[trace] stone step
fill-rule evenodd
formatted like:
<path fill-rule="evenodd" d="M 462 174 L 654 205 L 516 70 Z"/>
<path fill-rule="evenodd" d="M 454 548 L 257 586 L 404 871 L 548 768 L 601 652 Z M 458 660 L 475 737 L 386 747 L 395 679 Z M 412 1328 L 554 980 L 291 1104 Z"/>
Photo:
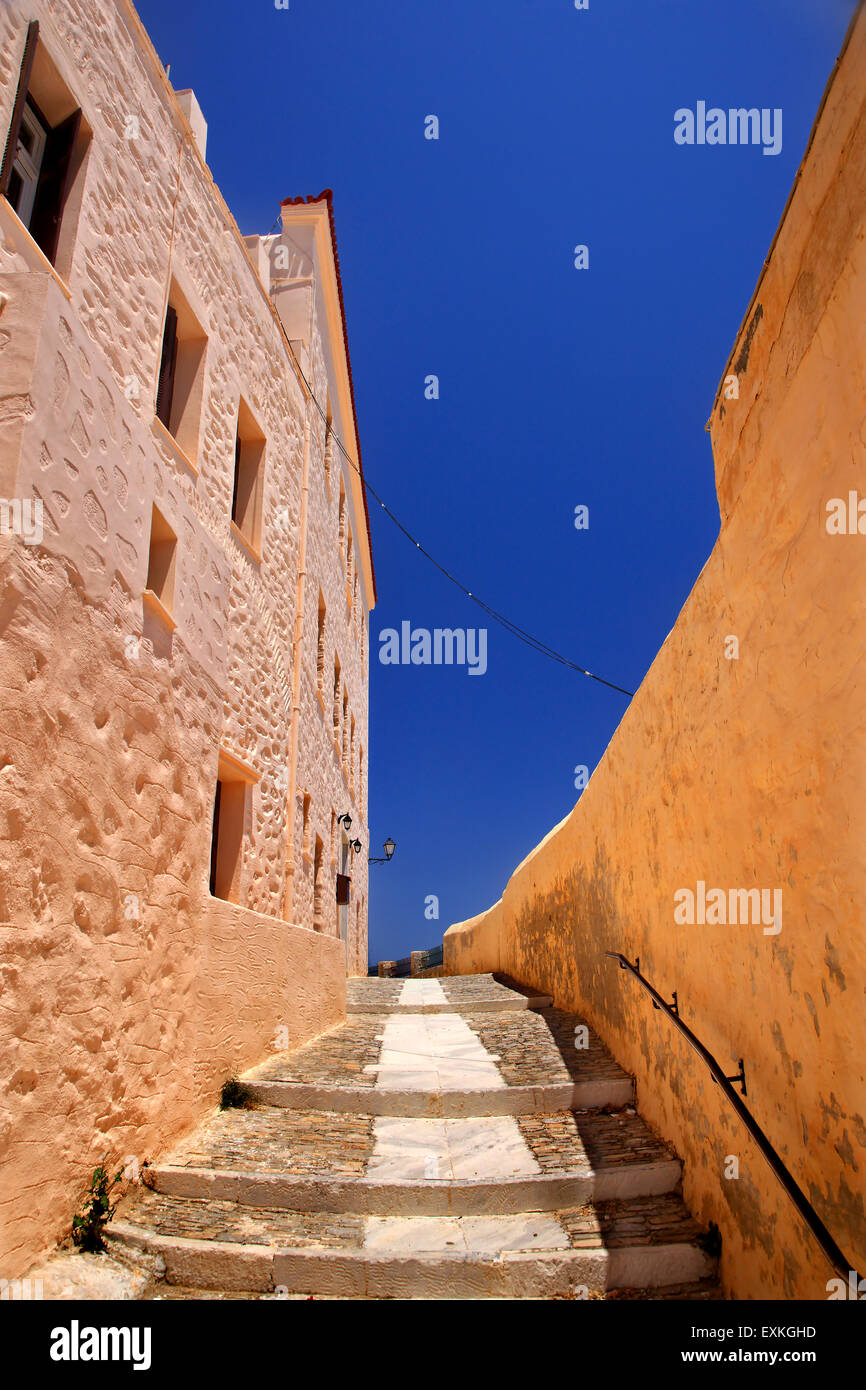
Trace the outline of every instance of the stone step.
<path fill-rule="evenodd" d="M 261 1300 L 265 1302 L 315 1300 L 338 1302 L 376 1302 L 369 1294 L 291 1294 L 285 1287 L 276 1293 L 238 1289 L 194 1289 L 187 1284 L 169 1284 L 162 1280 L 152 1280 L 140 1296 L 148 1302 L 233 1301 Z M 590 1294 L 590 1298 L 603 1298 L 610 1301 L 639 1300 L 651 1302 L 685 1302 L 720 1301 L 725 1299 L 717 1279 L 696 1279 L 686 1284 L 666 1284 L 658 1289 L 611 1289 Z M 427 1301 L 424 1294 L 399 1294 L 399 1301 Z M 549 1297 L 558 1298 L 564 1296 L 554 1293 Z"/>
<path fill-rule="evenodd" d="M 344 1024 L 294 1052 L 279 1053 L 245 1075 L 249 1108 L 215 1113 L 171 1154 L 145 1169 L 143 1186 L 124 1202 L 113 1227 L 117 1248 L 167 1269 L 168 1288 L 208 1289 L 215 1296 L 366 1298 L 558 1298 L 653 1297 L 688 1297 L 715 1288 L 715 1267 L 679 1194 L 682 1167 L 675 1153 L 634 1113 L 633 1083 L 583 1021 L 534 993 L 489 975 L 445 980 L 349 982 L 352 1013 Z"/>
<path fill-rule="evenodd" d="M 635 1288 L 610 1290 L 605 1297 L 614 1301 L 724 1301 L 725 1297 L 717 1277 L 709 1277 L 689 1282 L 646 1289 Z"/>
<path fill-rule="evenodd" d="M 447 1014 L 458 1013 L 462 1015 L 468 1015 L 498 1012 L 522 1011 L 550 1007 L 553 1001 L 549 996 L 537 996 L 530 999 L 505 1001 L 493 1000 L 480 1000 L 457 1005 L 446 1002 L 429 1002 L 384 1004 L 380 1002 L 356 1003 L 347 1004 L 347 1015 L 368 1014 Z"/>
<path fill-rule="evenodd" d="M 238 1201 L 257 1208 L 409 1215 L 472 1215 L 546 1211 L 591 1200 L 633 1197 L 673 1191 L 681 1179 L 681 1161 L 633 1112 L 562 1112 L 522 1117 L 401 1118 L 261 1107 L 216 1113 L 167 1159 L 146 1169 L 147 1184 L 165 1195 Z"/>
<path fill-rule="evenodd" d="M 257 1212 L 234 1202 L 183 1198 L 143 1191 L 111 1229 L 111 1240 L 163 1258 L 167 1283 L 194 1288 L 369 1298 L 535 1298 L 603 1296 L 605 1291 L 662 1288 L 714 1278 L 715 1264 L 699 1245 L 700 1232 L 677 1194 L 505 1216 L 446 1218 L 344 1215 L 319 1212 Z"/>
<path fill-rule="evenodd" d="M 221 1288 L 197 1288 L 181 1284 L 169 1284 L 163 1279 L 150 1281 L 140 1297 L 148 1301 L 210 1301 L 287 1300 L 376 1301 L 366 1294 L 316 1294 L 300 1292 L 293 1293 L 284 1287 L 278 1291 L 260 1291 L 228 1290 Z M 723 1301 L 725 1296 L 716 1278 L 709 1277 L 689 1282 L 646 1289 L 611 1289 L 595 1291 L 588 1296 L 611 1301 Z M 425 1294 L 411 1295 L 400 1294 L 400 1301 L 415 1299 L 425 1301 Z M 555 1293 L 551 1297 L 564 1297 Z"/>
<path fill-rule="evenodd" d="M 511 1086 L 499 1089 L 468 1089 L 431 1093 L 415 1090 L 378 1090 L 371 1087 L 319 1086 L 289 1081 L 256 1079 L 257 1073 L 250 1072 L 243 1078 L 253 1100 L 269 1106 L 294 1110 L 323 1110 L 348 1114 L 428 1118 L 538 1115 L 555 1111 L 627 1106 L 634 1100 L 633 1080 L 625 1073 L 620 1077 L 543 1086 Z"/>
<path fill-rule="evenodd" d="M 529 1114 L 564 1108 L 577 1109 L 628 1104 L 634 1096 L 633 1079 L 615 1062 L 594 1033 L 577 1017 L 551 1008 L 543 1012 L 499 1010 L 465 1018 L 462 1012 L 433 1018 L 413 1013 L 395 1017 L 381 1014 L 355 1015 L 344 1024 L 297 1051 L 276 1054 L 243 1076 L 257 1099 L 272 1105 L 359 1113 L 421 1116 Z"/>
<path fill-rule="evenodd" d="M 351 1015 L 368 1013 L 377 1014 L 408 1013 L 455 1013 L 468 1014 L 518 1011 L 548 1007 L 554 1002 L 550 997 L 515 985 L 501 983 L 491 975 L 432 979 L 385 980 L 373 978 L 347 980 L 347 1013 Z"/>

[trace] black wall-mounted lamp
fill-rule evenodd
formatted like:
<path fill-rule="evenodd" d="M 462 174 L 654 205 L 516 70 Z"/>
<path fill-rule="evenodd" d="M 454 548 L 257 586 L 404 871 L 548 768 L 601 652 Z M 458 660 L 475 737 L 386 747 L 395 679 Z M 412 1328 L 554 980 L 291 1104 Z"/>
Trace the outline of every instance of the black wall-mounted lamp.
<path fill-rule="evenodd" d="M 383 845 L 384 857 L 369 858 L 367 863 L 381 863 L 390 862 L 394 854 L 396 846 L 392 838 L 388 837 Z"/>
<path fill-rule="evenodd" d="M 361 840 L 357 838 L 349 842 L 350 846 L 353 850 L 356 855 L 361 851 L 362 847 Z"/>
<path fill-rule="evenodd" d="M 352 816 L 348 812 L 338 817 L 337 823 L 344 826 L 347 835 L 351 829 L 352 823 Z"/>

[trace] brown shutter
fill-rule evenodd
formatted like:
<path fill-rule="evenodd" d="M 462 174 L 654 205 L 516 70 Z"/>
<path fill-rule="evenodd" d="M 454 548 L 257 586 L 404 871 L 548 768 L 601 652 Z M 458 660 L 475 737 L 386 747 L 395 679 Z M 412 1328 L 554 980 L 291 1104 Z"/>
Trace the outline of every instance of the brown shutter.
<path fill-rule="evenodd" d="M 167 309 L 165 325 L 156 406 L 156 415 L 168 430 L 170 425 L 177 351 L 177 312 L 170 304 Z"/>
<path fill-rule="evenodd" d="M 212 829 L 212 838 L 209 886 L 211 895 L 216 897 L 216 883 L 218 856 L 220 811 L 222 782 L 217 780 L 215 792 L 214 809 Z"/>
<path fill-rule="evenodd" d="M 338 873 L 336 879 L 336 900 L 338 905 L 348 905 L 350 901 L 350 897 L 351 877 L 344 874 Z"/>
<path fill-rule="evenodd" d="M 0 195 L 6 195 L 13 164 L 17 151 L 21 122 L 29 85 L 39 32 L 39 25 L 37 21 L 30 21 L 27 30 L 17 92 L 0 174 Z"/>
<path fill-rule="evenodd" d="M 238 519 L 237 507 L 240 476 L 241 450 L 242 446 L 240 436 L 236 434 L 235 449 L 235 457 L 232 508 L 232 519 L 237 525 Z"/>
<path fill-rule="evenodd" d="M 79 108 L 48 133 L 30 224 L 30 233 L 52 265 L 56 257 L 62 216 L 71 180 L 71 161 L 81 122 L 82 114 Z"/>

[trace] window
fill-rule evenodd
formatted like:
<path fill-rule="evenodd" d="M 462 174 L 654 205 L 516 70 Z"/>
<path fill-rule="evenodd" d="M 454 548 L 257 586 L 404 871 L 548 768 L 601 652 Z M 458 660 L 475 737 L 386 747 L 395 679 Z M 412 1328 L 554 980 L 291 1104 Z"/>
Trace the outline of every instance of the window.
<path fill-rule="evenodd" d="M 146 590 L 146 596 L 156 600 L 161 611 L 168 617 L 173 613 L 177 537 L 155 505 L 152 510 L 152 517 Z"/>
<path fill-rule="evenodd" d="M 90 134 L 79 107 L 39 38 L 39 24 L 34 21 L 28 26 L 17 91 L 0 174 L 0 189 L 45 256 L 63 274 L 68 274 L 82 196 Z"/>
<path fill-rule="evenodd" d="M 173 436 L 188 461 L 194 465 L 197 457 L 201 414 L 203 400 L 207 338 L 188 302 L 173 279 L 171 286 L 165 321 L 156 400 L 156 416 Z"/>
<path fill-rule="evenodd" d="M 333 438 L 333 426 L 330 396 L 328 396 L 326 410 L 326 423 L 324 453 L 324 465 L 326 486 L 329 499 L 331 495 L 332 468 L 334 443 Z"/>
<path fill-rule="evenodd" d="M 45 151 L 47 129 L 28 96 L 22 115 L 17 144 L 17 152 L 13 161 L 7 193 L 8 199 L 25 226 L 30 226 Z"/>
<path fill-rule="evenodd" d="M 156 403 L 156 415 L 166 428 L 170 428 L 177 357 L 177 329 L 178 315 L 174 307 L 169 303 L 166 311 Z"/>
<path fill-rule="evenodd" d="M 334 668 L 333 709 L 333 730 L 335 743 L 339 746 L 340 738 L 340 721 L 341 715 L 340 694 L 341 672 L 339 660 L 335 653 Z"/>
<path fill-rule="evenodd" d="M 319 594 L 318 611 L 317 652 L 317 688 L 320 695 L 324 697 L 325 664 L 326 606 L 321 590 Z"/>
<path fill-rule="evenodd" d="M 213 896 L 237 903 L 239 899 L 239 879 L 241 866 L 247 787 L 243 781 L 234 781 L 218 778 L 215 793 L 211 856 L 210 892 Z"/>
<path fill-rule="evenodd" d="M 219 829 L 222 793 L 222 782 L 218 779 L 216 783 L 212 824 L 212 837 L 209 887 L 212 895 L 217 896 L 216 886 L 217 882 L 217 869 L 219 857 Z"/>
<path fill-rule="evenodd" d="M 210 891 L 213 896 L 235 903 L 240 903 L 244 840 L 252 787 L 257 775 L 228 752 L 221 752 L 219 756 L 217 781 L 215 790 L 210 869 Z"/>
<path fill-rule="evenodd" d="M 303 801 L 303 823 L 302 852 L 305 857 L 309 857 L 310 849 L 310 844 L 311 822 L 310 816 L 311 810 L 311 798 L 310 794 L 304 794 Z"/>
<path fill-rule="evenodd" d="M 346 552 L 346 532 L 347 520 L 345 487 L 341 476 L 340 484 L 339 499 L 338 526 L 338 535 L 341 556 L 345 564 Z"/>
<path fill-rule="evenodd" d="M 321 932 L 324 926 L 324 865 L 323 840 L 317 835 L 315 839 L 314 869 L 313 918 L 314 930 Z"/>
<path fill-rule="evenodd" d="M 238 419 L 235 444 L 232 508 L 232 521 L 247 543 L 257 555 L 260 551 L 262 503 L 263 499 L 265 439 L 245 402 L 241 399 L 239 403 Z"/>

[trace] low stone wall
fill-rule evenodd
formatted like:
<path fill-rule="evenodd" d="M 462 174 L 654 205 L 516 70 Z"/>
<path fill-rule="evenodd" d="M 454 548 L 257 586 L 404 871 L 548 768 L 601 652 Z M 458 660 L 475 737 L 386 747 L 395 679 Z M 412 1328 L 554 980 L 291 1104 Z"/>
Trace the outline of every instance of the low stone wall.
<path fill-rule="evenodd" d="M 451 927 L 445 934 L 443 941 L 443 969 L 445 975 L 489 973 L 501 970 L 501 946 L 503 923 L 503 903 L 501 899 L 486 912 Z"/>
<path fill-rule="evenodd" d="M 553 995 L 557 1004 L 583 1014 L 637 1081 L 640 1111 L 685 1159 L 684 1196 L 697 1217 L 722 1230 L 722 1277 L 736 1298 L 825 1298 L 832 1271 L 702 1063 L 633 980 L 604 954 L 621 951 L 668 997 L 676 989 L 682 1016 L 732 1075 L 745 1059 L 749 1107 L 844 1251 L 861 1270 L 866 1264 L 864 1065 L 866 1054 L 866 822 L 862 658 L 866 643 L 866 536 L 828 530 L 831 502 L 862 486 L 866 411 L 866 140 L 862 80 L 866 64 L 866 20 L 860 15 L 831 86 L 782 226 L 735 347 L 710 424 L 722 523 L 719 539 L 687 602 L 574 810 L 515 871 L 499 904 L 445 934 L 446 973 L 502 971 Z M 764 890 L 772 913 L 732 925 L 729 907 L 743 903 L 737 890 Z M 717 887 L 724 891 L 725 915 L 701 903 Z"/>
<path fill-rule="evenodd" d="M 111 1169 L 156 1159 L 196 1125 L 218 1101 L 221 1084 L 233 1072 L 247 1069 L 275 1050 L 297 1047 L 345 1018 L 345 956 L 342 942 L 212 898 L 203 904 L 201 920 L 163 919 L 147 940 L 131 925 L 109 938 L 94 939 L 71 925 L 38 933 L 0 924 L 0 964 L 4 978 L 28 974 L 29 1017 L 21 1019 L 15 1009 L 0 1013 L 0 1044 L 12 1075 L 3 1133 L 3 1213 L 0 1225 L 0 1276 L 17 1277 L 68 1231 L 94 1167 L 107 1156 Z"/>

